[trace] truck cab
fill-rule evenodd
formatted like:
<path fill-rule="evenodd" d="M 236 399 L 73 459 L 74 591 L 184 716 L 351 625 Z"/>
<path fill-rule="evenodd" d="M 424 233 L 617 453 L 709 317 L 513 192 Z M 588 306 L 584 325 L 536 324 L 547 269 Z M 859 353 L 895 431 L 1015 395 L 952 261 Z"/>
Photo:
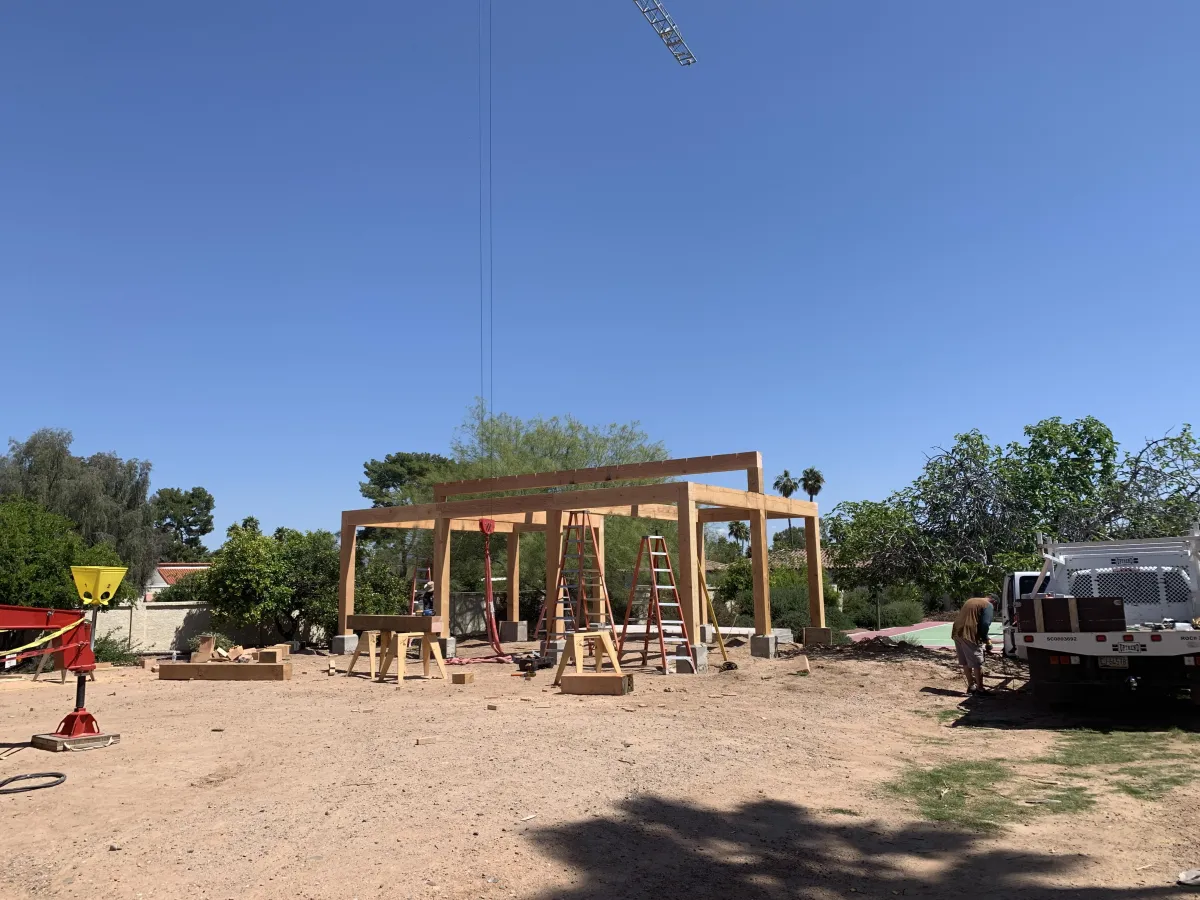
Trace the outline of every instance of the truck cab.
<path fill-rule="evenodd" d="M 1016 641 L 1015 636 L 1016 607 L 1015 602 L 1024 596 L 1032 593 L 1041 573 L 1037 571 L 1020 571 L 1011 573 L 1005 576 L 1000 602 L 1002 621 L 1004 625 L 1003 650 L 1004 655 L 1024 659 L 1028 657 L 1024 646 Z"/>

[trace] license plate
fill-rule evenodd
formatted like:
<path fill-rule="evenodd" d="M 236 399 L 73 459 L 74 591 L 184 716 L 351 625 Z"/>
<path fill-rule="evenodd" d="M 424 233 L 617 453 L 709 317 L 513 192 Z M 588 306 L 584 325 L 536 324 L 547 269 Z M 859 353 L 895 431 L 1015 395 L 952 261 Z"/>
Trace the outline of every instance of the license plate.
<path fill-rule="evenodd" d="M 1113 651 L 1119 653 L 1138 653 L 1144 651 L 1144 646 L 1139 643 L 1122 642 L 1124 643 L 1113 644 Z"/>
<path fill-rule="evenodd" d="M 1098 665 L 1103 668 L 1112 668 L 1129 669 L 1129 658 L 1120 656 L 1102 656 L 1098 658 Z"/>

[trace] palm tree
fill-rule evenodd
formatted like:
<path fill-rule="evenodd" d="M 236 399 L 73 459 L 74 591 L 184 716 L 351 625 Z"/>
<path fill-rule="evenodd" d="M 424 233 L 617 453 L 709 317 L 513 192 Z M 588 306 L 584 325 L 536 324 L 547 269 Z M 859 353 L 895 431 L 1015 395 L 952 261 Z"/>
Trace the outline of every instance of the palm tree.
<path fill-rule="evenodd" d="M 780 493 L 784 498 L 790 498 L 795 491 L 800 487 L 800 483 L 795 480 L 790 474 L 789 470 L 785 469 L 774 481 L 774 489 Z M 792 530 L 792 521 L 789 515 L 787 520 L 788 524 L 788 534 L 794 550 L 794 533 Z"/>
<path fill-rule="evenodd" d="M 801 475 L 800 484 L 802 488 L 809 497 L 811 503 L 820 492 L 825 482 L 825 479 L 822 473 L 814 467 L 809 467 L 804 470 Z"/>
<path fill-rule="evenodd" d="M 738 543 L 744 556 L 746 544 L 750 541 L 750 533 L 748 525 L 744 522 L 740 521 L 734 521 L 729 523 L 728 532 L 731 539 Z"/>

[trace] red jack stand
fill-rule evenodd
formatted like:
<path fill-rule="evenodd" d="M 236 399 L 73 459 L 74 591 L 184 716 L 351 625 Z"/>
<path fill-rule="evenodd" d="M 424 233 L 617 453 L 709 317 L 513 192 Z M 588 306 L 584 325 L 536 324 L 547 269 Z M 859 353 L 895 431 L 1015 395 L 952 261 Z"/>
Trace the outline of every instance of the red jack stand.
<path fill-rule="evenodd" d="M 86 673 L 79 673 L 77 677 L 76 708 L 61 721 L 55 733 L 34 735 L 31 740 L 32 747 L 56 752 L 69 750 L 88 749 L 106 746 L 119 742 L 121 735 L 101 733 L 95 717 L 85 709 Z"/>

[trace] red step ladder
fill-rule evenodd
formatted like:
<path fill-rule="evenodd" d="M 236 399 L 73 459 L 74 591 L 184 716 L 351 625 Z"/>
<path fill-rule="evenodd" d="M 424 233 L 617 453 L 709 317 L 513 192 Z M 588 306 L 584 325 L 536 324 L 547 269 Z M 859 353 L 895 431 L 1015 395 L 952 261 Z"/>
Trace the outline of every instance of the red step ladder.
<path fill-rule="evenodd" d="M 633 575 L 628 605 L 618 648 L 618 659 L 622 658 L 630 624 L 633 616 L 636 595 L 643 564 L 650 575 L 650 593 L 646 608 L 641 665 L 647 666 L 652 628 L 657 637 L 664 675 L 678 670 L 680 661 L 687 661 L 689 672 L 694 671 L 692 646 L 682 614 L 682 608 L 670 559 L 664 537 L 656 536 L 643 536 Z M 667 640 L 672 642 L 675 652 L 668 654 Z M 673 670 L 670 664 L 673 660 L 676 665 Z"/>

